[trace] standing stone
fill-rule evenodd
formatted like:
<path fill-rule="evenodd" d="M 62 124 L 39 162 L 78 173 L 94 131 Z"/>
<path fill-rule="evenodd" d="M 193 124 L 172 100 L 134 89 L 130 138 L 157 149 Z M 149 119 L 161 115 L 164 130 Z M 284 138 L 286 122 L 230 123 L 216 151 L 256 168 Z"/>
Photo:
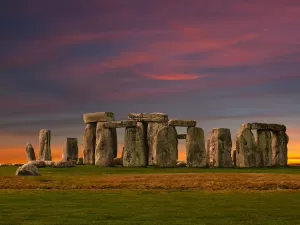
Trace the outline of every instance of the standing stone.
<path fill-rule="evenodd" d="M 78 157 L 78 143 L 77 138 L 67 138 L 64 145 L 63 150 L 62 157 L 62 161 L 69 161 L 73 160 L 77 161 Z"/>
<path fill-rule="evenodd" d="M 231 156 L 232 143 L 230 130 L 226 128 L 216 128 L 212 130 L 211 136 L 209 140 L 208 146 L 209 152 L 209 165 L 213 167 L 232 167 L 233 165 L 232 161 Z"/>
<path fill-rule="evenodd" d="M 29 142 L 26 147 L 27 159 L 28 161 L 32 161 L 36 160 L 35 154 L 33 146 L 32 146 Z"/>
<path fill-rule="evenodd" d="M 234 167 L 236 167 L 236 150 L 233 150 L 232 155 L 232 159 Z"/>
<path fill-rule="evenodd" d="M 83 144 L 83 152 L 84 164 L 88 164 L 93 165 L 95 164 L 95 154 L 96 136 L 96 123 L 89 123 L 91 124 L 87 124 L 85 130 L 84 129 Z"/>
<path fill-rule="evenodd" d="M 257 145 L 256 164 L 258 166 L 271 166 L 272 164 L 272 143 L 271 132 L 267 130 L 259 130 L 261 129 L 257 130 L 256 145 Z"/>
<path fill-rule="evenodd" d="M 52 161 L 51 150 L 50 141 L 51 143 L 51 131 L 46 129 L 41 129 L 39 135 L 39 147 L 40 145 L 39 154 L 39 158 L 37 158 L 41 161 Z"/>
<path fill-rule="evenodd" d="M 118 157 L 117 156 L 118 151 L 117 136 L 117 132 L 116 128 L 111 128 L 112 135 L 113 139 L 113 150 L 114 158 Z"/>
<path fill-rule="evenodd" d="M 166 126 L 167 126 L 167 121 L 165 122 L 149 122 L 148 124 L 147 131 L 147 135 L 148 153 L 148 165 L 155 165 L 156 157 L 156 152 L 155 141 L 157 137 L 158 131 L 162 128 Z"/>
<path fill-rule="evenodd" d="M 236 161 L 237 167 L 254 167 L 255 165 L 255 158 L 256 160 L 255 154 L 256 148 L 257 148 L 253 134 L 249 128 L 245 128 L 247 129 L 242 129 L 237 133 L 236 140 Z"/>
<path fill-rule="evenodd" d="M 288 151 L 287 146 L 289 139 L 285 132 L 283 131 L 279 131 L 277 132 L 272 132 L 272 165 L 275 166 L 286 166 L 288 158 L 287 157 L 287 153 Z"/>
<path fill-rule="evenodd" d="M 142 122 L 138 122 L 136 127 L 127 127 L 125 130 L 124 150 L 123 153 L 123 166 L 126 167 L 143 167 L 147 165 L 146 162 L 146 157 L 147 149 L 145 140 L 146 130 L 145 126 Z"/>
<path fill-rule="evenodd" d="M 178 147 L 177 132 L 174 126 L 165 126 L 159 130 L 157 136 L 157 137 L 154 143 L 155 145 L 155 155 L 153 155 L 155 160 L 154 161 L 155 164 L 162 167 L 176 167 L 177 163 L 178 155 Z"/>
<path fill-rule="evenodd" d="M 104 128 L 103 123 L 104 122 L 99 122 L 97 123 L 96 132 L 96 140 L 95 159 L 95 165 L 101 166 L 102 167 L 106 167 L 111 166 L 113 165 L 114 153 L 115 155 L 113 148 L 114 143 L 113 142 L 113 137 L 112 130 L 109 128 Z"/>
<path fill-rule="evenodd" d="M 194 127 L 190 127 L 187 129 L 186 142 L 186 155 L 187 167 L 205 167 L 207 166 L 207 162 L 205 145 L 204 132 L 202 128 Z"/>

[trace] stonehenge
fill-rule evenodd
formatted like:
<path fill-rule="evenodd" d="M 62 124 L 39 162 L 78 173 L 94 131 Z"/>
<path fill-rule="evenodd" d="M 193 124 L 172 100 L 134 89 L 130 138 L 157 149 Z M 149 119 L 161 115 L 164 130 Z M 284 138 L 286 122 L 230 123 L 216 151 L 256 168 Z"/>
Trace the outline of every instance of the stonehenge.
<path fill-rule="evenodd" d="M 242 124 L 236 135 L 236 167 L 252 167 L 275 166 L 287 166 L 287 146 L 289 139 L 286 133 L 286 126 L 278 124 L 254 123 L 246 123 Z M 256 130 L 257 132 L 256 138 L 251 130 Z"/>
<path fill-rule="evenodd" d="M 43 161 L 50 161 L 52 160 L 51 149 L 51 144 L 50 146 L 51 138 L 51 131 L 46 129 L 41 129 L 39 135 L 39 147 L 40 147 L 39 151 L 38 160 Z"/>

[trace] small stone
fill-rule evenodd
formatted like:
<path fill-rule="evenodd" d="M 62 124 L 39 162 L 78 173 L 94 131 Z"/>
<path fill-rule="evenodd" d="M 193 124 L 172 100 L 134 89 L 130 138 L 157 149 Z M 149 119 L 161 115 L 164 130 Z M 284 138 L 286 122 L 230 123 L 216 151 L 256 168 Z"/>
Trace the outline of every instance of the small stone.
<path fill-rule="evenodd" d="M 39 170 L 38 169 L 35 165 L 31 163 L 26 163 L 28 164 L 25 164 L 17 169 L 16 174 L 18 176 L 39 176 L 40 174 Z"/>
<path fill-rule="evenodd" d="M 75 167 L 74 163 L 71 161 L 57 161 L 59 162 L 55 162 L 52 167 L 55 168 L 64 168 Z"/>
<path fill-rule="evenodd" d="M 84 158 L 80 157 L 77 159 L 77 163 L 75 164 L 79 165 L 83 165 L 83 159 Z"/>
<path fill-rule="evenodd" d="M 177 139 L 186 139 L 187 135 L 185 134 L 178 134 L 177 137 Z"/>
<path fill-rule="evenodd" d="M 186 162 L 184 161 L 177 161 L 177 167 L 186 167 Z"/>
<path fill-rule="evenodd" d="M 122 165 L 122 158 L 121 157 L 119 158 L 114 158 L 113 163 L 114 166 L 118 165 Z"/>
<path fill-rule="evenodd" d="M 55 162 L 51 161 L 44 161 L 47 167 L 48 166 L 53 166 Z"/>

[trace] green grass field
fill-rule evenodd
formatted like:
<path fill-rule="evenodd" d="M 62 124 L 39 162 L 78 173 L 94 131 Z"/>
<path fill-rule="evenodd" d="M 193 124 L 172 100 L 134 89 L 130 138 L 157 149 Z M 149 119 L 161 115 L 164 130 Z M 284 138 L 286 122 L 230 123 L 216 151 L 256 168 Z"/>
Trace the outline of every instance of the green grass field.
<path fill-rule="evenodd" d="M 37 177 L 18 177 L 14 175 L 17 167 L 0 167 L 0 224 L 7 225 L 12 224 L 17 225 L 78 224 L 206 224 L 274 224 L 287 225 L 300 224 L 300 167 L 260 169 L 220 169 L 160 168 L 100 168 L 93 166 L 78 166 L 74 168 L 40 168 L 41 176 Z"/>

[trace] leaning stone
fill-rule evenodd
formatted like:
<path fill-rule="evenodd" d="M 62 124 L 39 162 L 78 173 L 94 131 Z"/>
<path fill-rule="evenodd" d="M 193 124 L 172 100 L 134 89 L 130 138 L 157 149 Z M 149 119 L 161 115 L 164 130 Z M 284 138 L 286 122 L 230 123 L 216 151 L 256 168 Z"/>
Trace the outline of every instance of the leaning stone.
<path fill-rule="evenodd" d="M 256 163 L 255 164 L 256 154 L 256 148 L 257 148 L 255 140 L 253 134 L 250 129 L 246 128 L 248 129 L 242 129 L 237 132 L 236 139 L 236 166 L 239 167 L 255 167 Z"/>
<path fill-rule="evenodd" d="M 147 152 L 146 139 L 145 134 L 146 136 L 146 129 L 145 125 L 141 122 L 138 122 L 138 126 L 136 127 L 127 127 L 125 130 L 124 148 L 123 153 L 123 166 L 126 167 L 143 167 L 147 165 L 146 163 L 147 155 L 146 157 Z"/>
<path fill-rule="evenodd" d="M 42 168 L 46 167 L 46 165 L 45 161 L 31 161 L 27 162 L 30 163 L 34 165 L 38 168 Z"/>
<path fill-rule="evenodd" d="M 177 161 L 177 167 L 186 167 L 186 162 L 184 161 Z"/>
<path fill-rule="evenodd" d="M 147 135 L 148 153 L 148 165 L 152 165 L 156 164 L 154 162 L 156 159 L 155 145 L 154 143 L 157 137 L 158 131 L 162 128 L 166 126 L 167 126 L 167 122 L 149 122 L 148 124 L 147 131 Z"/>
<path fill-rule="evenodd" d="M 29 142 L 26 146 L 27 160 L 29 161 L 36 160 L 35 154 L 33 146 L 32 146 Z"/>
<path fill-rule="evenodd" d="M 114 113 L 110 112 L 97 112 L 95 113 L 88 113 L 83 115 L 83 120 L 85 124 L 92 123 L 102 122 L 113 121 L 114 119 Z"/>
<path fill-rule="evenodd" d="M 209 160 L 209 166 L 214 167 L 232 167 L 233 165 L 231 158 L 231 153 L 232 143 L 230 130 L 226 128 L 214 128 L 211 133 L 208 144 Z"/>
<path fill-rule="evenodd" d="M 167 122 L 168 120 L 168 115 L 163 113 L 149 113 L 151 114 L 143 113 L 131 113 L 128 115 L 128 119 L 133 120 L 139 121 L 142 122 L 142 121 L 147 122 Z"/>
<path fill-rule="evenodd" d="M 186 148 L 186 155 L 187 167 L 205 167 L 207 166 L 207 162 L 205 145 L 204 132 L 202 128 L 194 127 L 190 127 L 187 129 Z"/>
<path fill-rule="evenodd" d="M 64 168 L 75 167 L 75 164 L 73 162 L 69 161 L 57 161 L 59 162 L 55 162 L 52 166 L 54 168 Z"/>
<path fill-rule="evenodd" d="M 256 162 L 257 166 L 271 166 L 272 164 L 272 143 L 271 132 L 267 130 L 262 130 L 258 129 L 257 132 L 256 143 L 257 147 Z"/>
<path fill-rule="evenodd" d="M 120 121 L 115 121 L 107 122 L 103 123 L 104 128 L 121 128 L 132 127 L 136 127 L 137 125 L 137 121 L 131 120 L 122 120 Z"/>
<path fill-rule="evenodd" d="M 174 126 L 165 126 L 159 130 L 155 142 L 155 148 L 154 152 L 155 152 L 154 164 L 159 166 L 162 167 L 176 167 L 177 163 L 178 155 L 178 147 L 177 132 Z"/>
<path fill-rule="evenodd" d="M 287 164 L 288 157 L 287 156 L 288 151 L 287 146 L 289 139 L 285 132 L 283 131 L 279 131 L 281 132 L 272 132 L 272 166 L 286 166 Z"/>
<path fill-rule="evenodd" d="M 51 132 L 50 130 L 42 129 L 39 134 L 39 144 L 40 148 L 39 151 L 39 155 L 38 160 L 42 161 L 46 161 L 46 160 L 50 161 L 52 160 L 51 151 L 51 144 L 50 146 L 51 138 Z"/>
<path fill-rule="evenodd" d="M 35 165 L 31 163 L 26 163 L 28 164 L 25 164 L 17 169 L 16 174 L 18 176 L 39 176 L 40 174 L 39 170 L 38 169 Z"/>
<path fill-rule="evenodd" d="M 115 153 L 114 154 L 113 145 L 114 147 L 112 130 L 107 128 L 104 128 L 103 123 L 104 122 L 99 122 L 97 123 L 96 134 L 96 140 L 95 159 L 95 165 L 102 166 L 100 167 L 105 167 L 112 166 Z"/>
<path fill-rule="evenodd" d="M 168 121 L 168 125 L 171 126 L 187 127 L 195 127 L 196 125 L 196 121 L 194 120 L 182 120 L 172 119 Z"/>
<path fill-rule="evenodd" d="M 79 159 L 78 157 L 76 164 L 79 165 L 83 165 L 83 158 L 81 156 Z"/>
<path fill-rule="evenodd" d="M 186 139 L 187 135 L 185 134 L 178 134 L 177 137 L 177 139 Z"/>
<path fill-rule="evenodd" d="M 83 152 L 84 164 L 88 164 L 93 165 L 95 164 L 95 154 L 96 136 L 96 123 L 89 123 L 91 124 L 87 124 L 85 130 L 84 129 L 83 144 Z"/>
<path fill-rule="evenodd" d="M 77 138 L 66 138 L 66 140 L 64 144 L 62 155 L 62 161 L 68 161 L 73 160 L 77 161 L 78 157 L 78 143 Z"/>

